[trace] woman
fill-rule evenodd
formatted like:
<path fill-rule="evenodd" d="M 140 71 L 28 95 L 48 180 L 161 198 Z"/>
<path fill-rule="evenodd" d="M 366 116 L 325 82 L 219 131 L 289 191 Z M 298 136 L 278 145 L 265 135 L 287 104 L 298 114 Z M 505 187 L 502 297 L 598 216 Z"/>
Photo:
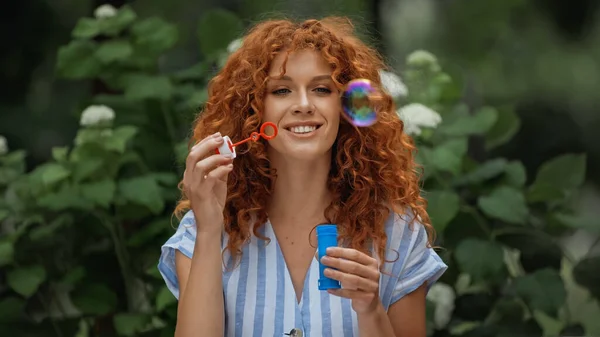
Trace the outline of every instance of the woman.
<path fill-rule="evenodd" d="M 234 52 L 220 73 L 211 81 L 208 101 L 194 128 L 193 142 L 199 142 L 190 150 L 181 186 L 184 196 L 177 208 L 177 215 L 184 215 L 177 231 L 163 247 L 159 268 L 169 288 L 179 300 L 176 336 L 359 336 L 412 337 L 425 336 L 425 297 L 427 289 L 447 268 L 430 246 L 433 234 L 420 192 L 413 155 L 414 148 L 395 112 L 393 101 L 387 94 L 380 103 L 378 123 L 368 128 L 357 128 L 341 118 L 340 90 L 350 79 L 365 78 L 380 86 L 379 70 L 385 67 L 378 54 L 352 35 L 352 26 L 345 20 L 332 18 L 295 23 L 284 20 L 266 21 L 255 26 L 244 39 L 241 48 Z M 337 223 L 340 233 L 340 247 L 329 251 L 322 261 L 328 267 L 326 275 L 341 282 L 342 290 L 318 291 L 318 262 L 315 258 L 315 226 L 320 223 Z M 277 124 L 279 134 L 273 139 L 239 146 L 236 159 L 214 153 L 227 135 L 237 142 L 256 132 L 265 121 Z"/>

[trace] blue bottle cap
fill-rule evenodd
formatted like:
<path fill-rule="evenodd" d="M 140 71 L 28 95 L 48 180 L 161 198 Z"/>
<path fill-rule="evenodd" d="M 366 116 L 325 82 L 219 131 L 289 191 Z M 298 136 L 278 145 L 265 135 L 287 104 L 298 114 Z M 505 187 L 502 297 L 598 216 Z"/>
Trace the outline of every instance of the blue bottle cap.
<path fill-rule="evenodd" d="M 316 227 L 317 236 L 322 235 L 328 235 L 326 234 L 333 235 L 337 235 L 337 225 L 331 224 L 321 224 Z"/>

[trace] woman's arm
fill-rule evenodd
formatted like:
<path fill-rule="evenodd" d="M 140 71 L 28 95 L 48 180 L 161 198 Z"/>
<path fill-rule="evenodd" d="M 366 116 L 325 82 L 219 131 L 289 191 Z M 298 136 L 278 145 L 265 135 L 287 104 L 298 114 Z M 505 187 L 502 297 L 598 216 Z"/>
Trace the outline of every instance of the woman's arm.
<path fill-rule="evenodd" d="M 391 319 L 386 313 L 382 305 L 379 305 L 377 309 L 373 313 L 357 314 L 359 331 L 359 336 L 364 337 L 402 337 L 405 335 L 399 335 L 395 332 L 391 323 Z M 416 335 L 413 337 L 421 337 Z"/>
<path fill-rule="evenodd" d="M 425 283 L 414 291 L 406 295 L 396 302 L 391 305 L 388 311 L 389 322 L 393 328 L 394 334 L 395 337 L 426 337 L 426 299 L 427 285 Z"/>
<path fill-rule="evenodd" d="M 214 233 L 198 232 L 192 260 L 177 250 L 176 255 L 176 270 L 180 286 L 180 290 L 175 337 L 193 337 L 197 336 L 216 337 L 222 337 L 224 333 L 224 306 L 222 276 L 221 239 L 220 233 Z"/>
<path fill-rule="evenodd" d="M 426 337 L 426 316 L 425 312 L 426 294 L 426 283 L 416 290 L 408 294 L 390 306 L 387 315 L 382 305 L 379 305 L 377 310 L 369 314 L 358 314 L 358 323 L 360 336 L 366 336 L 373 337 L 377 336 L 394 337 Z"/>

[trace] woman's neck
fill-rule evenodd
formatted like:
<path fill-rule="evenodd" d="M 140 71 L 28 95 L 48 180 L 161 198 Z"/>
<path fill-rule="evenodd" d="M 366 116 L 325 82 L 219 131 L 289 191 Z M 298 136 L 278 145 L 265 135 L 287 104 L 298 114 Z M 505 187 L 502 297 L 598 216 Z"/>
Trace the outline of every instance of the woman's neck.
<path fill-rule="evenodd" d="M 324 211 L 331 202 L 332 197 L 327 185 L 331 163 L 331 160 L 327 157 L 323 157 L 321 160 L 307 162 L 289 161 L 277 158 L 271 158 L 271 164 L 277 171 L 277 178 L 276 178 L 272 196 L 267 210 L 270 218 L 278 220 L 279 225 L 303 223 L 307 221 L 314 227 L 313 221 L 324 221 Z"/>

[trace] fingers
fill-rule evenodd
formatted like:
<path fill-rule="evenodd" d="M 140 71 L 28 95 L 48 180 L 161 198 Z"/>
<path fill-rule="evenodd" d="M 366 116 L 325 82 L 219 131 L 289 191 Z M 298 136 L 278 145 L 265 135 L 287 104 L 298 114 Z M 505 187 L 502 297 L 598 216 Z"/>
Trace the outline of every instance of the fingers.
<path fill-rule="evenodd" d="M 212 171 L 217 168 L 224 165 L 228 165 L 233 162 L 233 158 L 229 156 L 219 155 L 215 154 L 197 162 L 196 163 L 193 168 L 194 174 L 198 174 L 203 177 L 203 176 L 208 175 Z"/>
<path fill-rule="evenodd" d="M 355 249 L 339 247 L 331 247 L 327 249 L 327 254 L 321 260 L 322 263 L 331 268 L 326 268 L 324 272 L 326 276 L 339 281 L 344 289 L 353 290 L 359 290 L 367 292 L 374 292 L 378 291 L 380 274 L 377 260 Z"/>
<path fill-rule="evenodd" d="M 343 289 L 352 290 L 360 290 L 366 292 L 372 293 L 377 292 L 379 286 L 378 278 L 377 280 L 365 278 L 357 275 L 347 273 L 329 268 L 326 268 L 324 271 L 326 277 L 334 279 L 340 282 Z"/>
<path fill-rule="evenodd" d="M 344 289 L 328 289 L 328 292 L 337 296 L 350 299 L 363 299 L 368 300 L 372 299 L 376 296 L 375 294 L 362 291 L 358 290 Z"/>
<path fill-rule="evenodd" d="M 325 256 L 320 260 L 323 264 L 329 267 L 334 268 L 344 273 L 352 274 L 361 277 L 373 280 L 378 280 L 379 276 L 379 270 L 371 265 L 364 265 L 351 260 L 342 259 L 329 256 Z"/>
<path fill-rule="evenodd" d="M 220 180 L 226 183 L 228 175 L 233 169 L 233 164 L 227 164 L 229 165 L 220 166 L 213 170 L 207 175 L 206 179 L 211 179 Z"/>
<path fill-rule="evenodd" d="M 374 266 L 378 267 L 377 260 L 372 257 L 365 254 L 355 249 L 339 247 L 329 247 L 326 252 L 327 256 L 344 259 L 348 260 L 353 261 L 359 264 L 372 267 Z"/>
<path fill-rule="evenodd" d="M 217 133 L 203 139 L 197 144 L 193 146 L 188 155 L 186 161 L 186 170 L 193 171 L 196 164 L 198 162 L 203 158 L 209 155 L 214 152 L 216 148 L 217 148 L 222 144 L 224 140 L 220 133 Z"/>

